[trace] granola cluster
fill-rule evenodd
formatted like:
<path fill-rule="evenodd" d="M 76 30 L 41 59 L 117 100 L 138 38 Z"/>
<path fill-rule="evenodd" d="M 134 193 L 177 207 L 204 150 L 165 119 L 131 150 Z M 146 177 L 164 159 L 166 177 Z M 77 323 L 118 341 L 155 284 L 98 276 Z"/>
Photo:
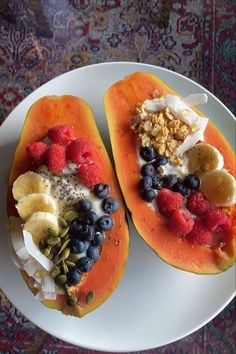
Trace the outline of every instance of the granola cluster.
<path fill-rule="evenodd" d="M 164 155 L 169 157 L 171 163 L 177 165 L 182 165 L 182 159 L 174 154 L 174 152 L 178 146 L 182 143 L 190 132 L 191 128 L 186 124 L 179 119 L 174 116 L 168 107 L 167 107 L 160 111 L 155 113 L 151 113 L 145 110 L 144 104 L 141 104 L 136 107 L 137 115 L 132 118 L 131 127 L 136 133 L 138 138 L 138 141 L 142 147 L 144 147 L 152 145 L 160 155 Z"/>

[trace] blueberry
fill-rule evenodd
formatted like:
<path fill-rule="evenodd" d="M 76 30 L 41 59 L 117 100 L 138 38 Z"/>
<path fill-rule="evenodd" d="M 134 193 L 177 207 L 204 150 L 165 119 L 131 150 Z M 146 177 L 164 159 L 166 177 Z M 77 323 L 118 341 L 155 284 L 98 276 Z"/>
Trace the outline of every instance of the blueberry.
<path fill-rule="evenodd" d="M 79 284 L 81 280 L 81 276 L 80 272 L 76 269 L 72 269 L 68 271 L 66 275 L 67 277 L 67 281 L 69 285 L 75 285 Z"/>
<path fill-rule="evenodd" d="M 86 250 L 86 246 L 85 242 L 82 241 L 78 239 L 74 239 L 72 240 L 71 240 L 70 244 L 70 248 L 73 253 L 79 253 L 79 254 L 85 251 Z"/>
<path fill-rule="evenodd" d="M 106 215 L 104 215 L 100 217 L 97 222 L 97 226 L 99 229 L 99 230 L 103 231 L 107 231 L 111 229 L 113 227 L 113 223 L 112 219 L 108 216 Z"/>
<path fill-rule="evenodd" d="M 180 193 L 184 196 L 188 194 L 188 188 L 182 184 L 182 183 L 178 181 L 173 187 L 172 190 L 176 192 Z"/>
<path fill-rule="evenodd" d="M 140 186 L 141 190 L 148 189 L 146 188 L 151 188 L 152 186 L 152 178 L 149 176 L 143 176 L 145 177 L 141 178 L 140 182 Z"/>
<path fill-rule="evenodd" d="M 151 163 L 147 163 L 149 164 L 144 164 L 141 168 L 141 172 L 142 176 L 151 176 L 151 177 L 153 176 L 155 172 L 154 167 Z"/>
<path fill-rule="evenodd" d="M 77 267 L 80 272 L 86 272 L 90 271 L 93 265 L 93 262 L 90 258 L 86 257 L 81 257 L 77 262 Z"/>
<path fill-rule="evenodd" d="M 71 236 L 76 238 L 77 237 L 79 238 L 80 237 L 80 233 L 82 226 L 81 222 L 78 220 L 76 219 L 72 221 L 70 225 L 69 233 Z"/>
<path fill-rule="evenodd" d="M 178 180 L 176 175 L 174 174 L 170 174 L 163 177 L 163 187 L 170 189 L 176 184 Z"/>
<path fill-rule="evenodd" d="M 200 182 L 198 176 L 197 176 L 193 174 L 188 174 L 190 175 L 185 176 L 183 183 L 187 188 L 192 189 L 198 189 Z"/>
<path fill-rule="evenodd" d="M 89 246 L 87 250 L 87 257 L 88 257 L 94 261 L 97 261 L 99 257 L 100 253 L 100 249 L 99 247 Z"/>
<path fill-rule="evenodd" d="M 152 202 L 154 199 L 156 195 L 153 189 L 149 188 L 150 189 L 146 189 L 141 192 L 141 195 L 142 199 L 143 199 L 148 202 Z"/>
<path fill-rule="evenodd" d="M 156 156 L 157 155 L 155 150 L 154 147 L 150 146 L 146 147 L 142 147 L 140 150 L 140 154 L 143 159 L 148 162 L 154 160 Z"/>
<path fill-rule="evenodd" d="M 92 241 L 95 235 L 95 233 L 93 227 L 92 227 L 88 225 L 83 225 L 81 231 L 81 238 L 86 241 Z"/>
<path fill-rule="evenodd" d="M 115 212 L 119 207 L 119 205 L 116 199 L 112 197 L 108 197 L 104 199 L 102 203 L 102 207 L 105 213 L 110 214 Z"/>
<path fill-rule="evenodd" d="M 96 222 L 98 218 L 97 214 L 94 212 L 91 211 L 87 212 L 84 214 L 83 223 L 89 225 L 95 225 Z"/>
<path fill-rule="evenodd" d="M 157 174 L 153 176 L 152 179 L 152 185 L 153 189 L 158 190 L 160 190 L 161 189 L 163 184 L 162 177 L 160 174 Z"/>
<path fill-rule="evenodd" d="M 102 199 L 107 197 L 109 193 L 109 189 L 110 189 L 108 185 L 107 184 L 99 183 L 94 186 L 93 192 L 98 198 Z"/>
<path fill-rule="evenodd" d="M 156 157 L 155 161 L 152 163 L 154 167 L 154 169 L 156 169 L 160 166 L 163 166 L 167 164 L 168 163 L 168 159 L 164 156 L 158 155 L 160 156 Z"/>
<path fill-rule="evenodd" d="M 92 202 L 90 200 L 86 199 L 80 199 L 78 203 L 77 203 L 75 207 L 76 209 L 76 210 L 85 212 L 93 210 L 92 209 Z"/>
<path fill-rule="evenodd" d="M 101 231 L 97 230 L 95 232 L 94 240 L 93 238 L 92 245 L 97 246 L 99 246 L 103 244 L 105 240 L 105 236 L 104 235 Z"/>

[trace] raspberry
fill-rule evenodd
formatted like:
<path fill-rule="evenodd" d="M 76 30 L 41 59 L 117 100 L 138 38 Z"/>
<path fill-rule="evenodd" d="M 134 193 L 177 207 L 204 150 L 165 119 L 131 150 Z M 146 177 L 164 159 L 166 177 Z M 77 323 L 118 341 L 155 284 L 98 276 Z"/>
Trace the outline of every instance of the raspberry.
<path fill-rule="evenodd" d="M 90 162 L 92 157 L 92 155 L 93 153 L 91 144 L 90 144 L 82 139 L 74 139 L 69 145 L 67 151 L 68 158 L 72 160 L 74 163 L 79 164 L 86 164 Z"/>
<path fill-rule="evenodd" d="M 225 214 L 225 212 L 219 209 L 215 209 L 207 212 L 205 222 L 206 220 L 206 225 L 209 231 L 214 232 L 214 231 L 218 232 L 223 231 L 230 229 L 231 225 L 231 221 L 229 217 Z"/>
<path fill-rule="evenodd" d="M 52 141 L 52 142 L 63 145 L 68 145 L 74 137 L 73 131 L 71 127 L 67 125 L 60 125 L 53 127 L 48 130 L 48 136 Z"/>
<path fill-rule="evenodd" d="M 197 244 L 201 245 L 205 245 L 210 243 L 212 239 L 212 235 L 207 228 L 202 220 L 198 218 L 197 220 L 196 218 L 192 229 L 186 236 L 186 239 L 191 242 Z"/>
<path fill-rule="evenodd" d="M 202 193 L 197 191 L 193 191 L 195 192 L 192 192 L 187 202 L 186 206 L 188 210 L 194 214 L 199 215 L 205 214 L 210 208 L 210 204 L 209 203 Z"/>
<path fill-rule="evenodd" d="M 39 165 L 43 163 L 45 161 L 46 153 L 48 147 L 49 146 L 44 143 L 39 141 L 40 142 L 34 142 L 30 143 L 26 146 L 26 150 L 29 155 L 33 161 Z"/>
<path fill-rule="evenodd" d="M 171 215 L 172 212 L 178 209 L 182 206 L 184 198 L 181 194 L 176 192 L 172 192 L 171 190 L 164 188 L 157 194 L 157 203 L 160 213 L 167 216 L 170 215 Z"/>
<path fill-rule="evenodd" d="M 170 221 L 169 222 L 169 226 L 170 230 L 176 233 L 181 235 L 185 235 L 189 233 L 192 229 L 194 224 L 194 221 L 186 210 L 182 209 L 177 209 L 179 210 L 175 210 L 171 215 Z"/>
<path fill-rule="evenodd" d="M 84 164 L 79 167 L 78 172 L 79 177 L 82 183 L 83 183 L 90 189 L 92 189 L 99 181 L 101 169 L 100 165 L 99 165 L 96 163 L 93 163 L 89 164 Z"/>
<path fill-rule="evenodd" d="M 65 147 L 61 145 L 57 144 L 51 144 L 48 149 L 47 153 L 47 157 L 48 169 L 52 172 L 60 172 L 62 171 L 66 164 L 66 154 Z"/>

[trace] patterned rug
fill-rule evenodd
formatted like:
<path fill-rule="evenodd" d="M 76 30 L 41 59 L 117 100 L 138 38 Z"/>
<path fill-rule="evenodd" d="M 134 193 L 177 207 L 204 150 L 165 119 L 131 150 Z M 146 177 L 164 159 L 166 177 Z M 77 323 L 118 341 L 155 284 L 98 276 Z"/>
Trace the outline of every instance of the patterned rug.
<path fill-rule="evenodd" d="M 236 5 L 234 0 L 181 0 L 177 1 L 159 0 L 49 0 L 0 0 L 0 124 L 4 120 L 14 107 L 31 92 L 50 79 L 69 70 L 98 62 L 119 61 L 131 61 L 148 63 L 165 67 L 189 77 L 203 85 L 223 101 L 232 112 L 236 112 L 236 78 L 235 73 L 236 41 L 234 35 L 236 31 Z M 72 346 L 52 337 L 36 327 L 17 311 L 0 291 L 0 353 L 83 353 L 87 354 L 95 352 Z M 173 344 L 160 348 L 147 351 L 149 353 L 228 354 L 235 354 L 236 320 L 236 311 L 235 302 L 231 302 L 225 310 L 206 326 L 195 333 Z"/>

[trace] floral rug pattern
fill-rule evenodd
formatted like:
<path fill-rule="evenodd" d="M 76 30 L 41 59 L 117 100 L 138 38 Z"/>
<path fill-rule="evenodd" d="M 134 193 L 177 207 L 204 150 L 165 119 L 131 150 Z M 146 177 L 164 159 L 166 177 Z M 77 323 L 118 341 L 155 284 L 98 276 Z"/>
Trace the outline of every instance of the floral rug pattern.
<path fill-rule="evenodd" d="M 158 0 L 22 0 L 1 0 L 0 5 L 0 124 L 18 103 L 32 91 L 52 78 L 67 71 L 94 63 L 113 61 L 129 61 L 149 63 L 167 68 L 182 74 L 201 84 L 223 101 L 232 112 L 236 113 L 236 78 L 235 73 L 236 41 L 233 35 L 236 31 L 236 5 L 234 0 L 182 0 L 176 1 Z M 95 352 L 70 345 L 52 337 L 36 327 L 17 311 L 0 291 L 0 353 L 41 353 L 45 354 L 60 353 L 81 353 L 90 354 Z M 236 321 L 235 301 L 232 301 L 223 312 L 208 324 L 193 334 L 175 343 L 159 348 L 147 351 L 147 353 L 164 354 L 178 353 L 199 354 L 231 354 L 235 353 Z"/>

